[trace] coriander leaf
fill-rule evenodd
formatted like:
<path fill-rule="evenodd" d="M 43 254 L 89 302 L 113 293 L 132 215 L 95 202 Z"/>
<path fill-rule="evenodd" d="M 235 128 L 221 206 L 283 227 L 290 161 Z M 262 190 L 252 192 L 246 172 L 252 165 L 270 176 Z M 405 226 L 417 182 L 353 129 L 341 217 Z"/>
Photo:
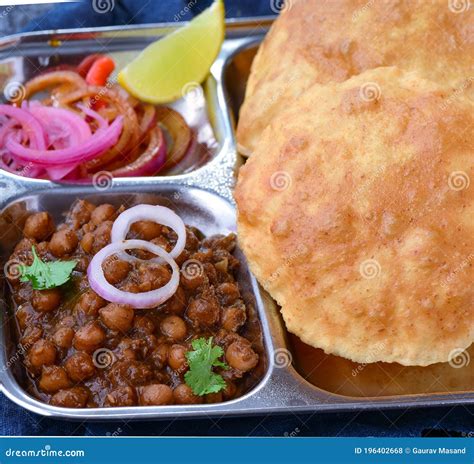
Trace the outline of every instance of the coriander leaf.
<path fill-rule="evenodd" d="M 212 336 L 208 340 L 201 338 L 193 341 L 192 346 L 193 350 L 185 354 L 189 365 L 189 370 L 184 376 L 186 384 L 191 387 L 194 394 L 201 396 L 210 393 L 216 393 L 222 390 L 226 387 L 226 383 L 222 376 L 212 371 L 212 367 L 220 367 L 224 369 L 230 368 L 224 363 L 218 359 L 224 355 L 223 349 L 219 346 L 212 346 Z"/>
<path fill-rule="evenodd" d="M 31 281 L 33 289 L 38 290 L 44 290 L 57 287 L 67 282 L 70 278 L 71 274 L 77 263 L 77 260 L 69 261 L 63 261 L 43 262 L 38 256 L 34 247 L 32 247 L 33 261 L 31 266 L 20 265 L 20 271 L 21 275 L 20 280 L 23 282 Z"/>

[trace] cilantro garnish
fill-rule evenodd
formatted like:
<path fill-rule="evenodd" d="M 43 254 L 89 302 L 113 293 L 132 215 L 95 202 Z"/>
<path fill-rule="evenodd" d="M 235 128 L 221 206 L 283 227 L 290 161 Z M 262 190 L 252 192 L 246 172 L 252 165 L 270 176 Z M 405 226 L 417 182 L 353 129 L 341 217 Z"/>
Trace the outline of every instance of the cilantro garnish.
<path fill-rule="evenodd" d="M 212 371 L 214 367 L 220 367 L 224 369 L 230 369 L 227 365 L 218 359 L 224 355 L 223 349 L 219 346 L 212 346 L 212 336 L 207 340 L 204 338 L 197 339 L 192 342 L 193 351 L 186 353 L 186 357 L 189 365 L 189 370 L 184 376 L 186 384 L 190 387 L 195 394 L 200 396 L 211 393 L 216 393 L 222 390 L 226 387 L 226 383 L 222 376 Z"/>
<path fill-rule="evenodd" d="M 66 283 L 69 279 L 73 270 L 77 263 L 77 260 L 69 261 L 63 261 L 43 262 L 38 256 L 34 247 L 32 247 L 32 251 L 34 259 L 31 266 L 20 265 L 19 269 L 21 275 L 20 280 L 23 282 L 31 281 L 33 289 L 38 290 L 44 290 L 54 288 Z"/>

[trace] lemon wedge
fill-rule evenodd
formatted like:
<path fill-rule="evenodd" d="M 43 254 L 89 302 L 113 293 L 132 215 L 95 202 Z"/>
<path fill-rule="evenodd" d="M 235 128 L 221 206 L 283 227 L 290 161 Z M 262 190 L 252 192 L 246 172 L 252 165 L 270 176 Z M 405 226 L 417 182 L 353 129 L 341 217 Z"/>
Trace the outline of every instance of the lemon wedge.
<path fill-rule="evenodd" d="M 170 102 L 184 96 L 188 90 L 202 82 L 208 74 L 212 64 L 218 55 L 225 36 L 225 13 L 223 0 L 215 0 L 213 4 L 199 15 L 194 18 L 186 25 L 165 37 L 153 43 L 146 48 L 118 74 L 118 82 L 135 97 L 143 101 L 155 104 Z"/>

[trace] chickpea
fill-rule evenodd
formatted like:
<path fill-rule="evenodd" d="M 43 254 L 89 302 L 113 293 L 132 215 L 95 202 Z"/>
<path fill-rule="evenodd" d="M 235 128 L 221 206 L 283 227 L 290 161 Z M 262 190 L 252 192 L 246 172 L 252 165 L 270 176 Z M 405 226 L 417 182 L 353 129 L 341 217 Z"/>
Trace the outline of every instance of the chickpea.
<path fill-rule="evenodd" d="M 223 401 L 223 396 L 222 392 L 218 392 L 216 393 L 212 393 L 205 395 L 205 402 L 208 404 L 219 403 Z"/>
<path fill-rule="evenodd" d="M 122 406 L 132 406 L 136 405 L 138 401 L 136 391 L 134 387 L 128 386 L 120 387 L 113 390 L 107 395 L 106 400 L 106 405 L 111 407 Z"/>
<path fill-rule="evenodd" d="M 54 233 L 50 241 L 49 245 L 49 249 L 52 254 L 57 257 L 62 257 L 62 256 L 71 254 L 75 249 L 78 244 L 78 238 L 74 230 L 66 228 Z"/>
<path fill-rule="evenodd" d="M 216 290 L 217 295 L 219 300 L 222 305 L 230 305 L 236 302 L 240 297 L 240 292 L 238 286 L 234 283 L 226 282 L 219 285 Z"/>
<path fill-rule="evenodd" d="M 242 304 L 238 305 L 232 306 L 224 308 L 222 315 L 222 327 L 226 330 L 230 332 L 236 332 L 245 324 L 246 320 L 246 310 L 245 305 Z"/>
<path fill-rule="evenodd" d="M 116 210 L 112 205 L 108 204 L 103 204 L 94 209 L 91 215 L 91 222 L 96 225 L 99 225 L 104 222 L 108 220 L 112 219 L 115 214 Z"/>
<path fill-rule="evenodd" d="M 204 284 L 208 282 L 207 278 L 205 274 L 203 266 L 194 261 L 190 261 L 182 266 L 180 276 L 180 283 L 185 289 L 193 291 L 204 285 Z"/>
<path fill-rule="evenodd" d="M 74 335 L 74 330 L 69 327 L 62 327 L 57 329 L 53 336 L 53 341 L 59 348 L 68 349 L 72 346 L 72 343 Z"/>
<path fill-rule="evenodd" d="M 168 361 L 168 357 L 170 349 L 169 345 L 165 344 L 161 344 L 157 346 L 157 348 L 153 351 L 152 356 L 152 358 L 155 365 L 158 369 L 163 369 L 166 364 Z"/>
<path fill-rule="evenodd" d="M 23 347 L 27 349 L 30 347 L 37 341 L 41 338 L 43 334 L 43 330 L 41 327 L 35 326 L 27 326 L 21 338 L 20 342 Z"/>
<path fill-rule="evenodd" d="M 40 312 L 50 312 L 55 310 L 60 305 L 61 301 L 61 292 L 56 288 L 51 289 L 43 290 L 33 290 L 32 297 L 32 305 L 34 309 Z"/>
<path fill-rule="evenodd" d="M 91 253 L 93 249 L 94 239 L 94 235 L 90 232 L 86 232 L 83 236 L 80 242 L 81 247 L 85 253 Z"/>
<path fill-rule="evenodd" d="M 170 339 L 174 341 L 179 341 L 184 339 L 187 334 L 187 330 L 186 325 L 183 319 L 178 316 L 170 315 L 172 316 L 168 316 L 162 320 L 160 325 L 160 329 L 163 335 Z"/>
<path fill-rule="evenodd" d="M 76 230 L 85 224 L 90 220 L 91 214 L 95 210 L 95 205 L 85 200 L 77 200 L 71 210 L 70 214 L 68 215 L 67 222 L 72 224 Z"/>
<path fill-rule="evenodd" d="M 138 273 L 139 287 L 141 292 L 150 291 L 161 287 L 165 285 L 171 278 L 171 274 L 169 270 L 165 267 L 161 265 L 155 264 L 141 264 L 138 269 Z"/>
<path fill-rule="evenodd" d="M 54 222 L 51 216 L 46 212 L 40 212 L 31 215 L 27 219 L 23 231 L 24 236 L 39 241 L 45 240 L 51 235 L 54 230 Z"/>
<path fill-rule="evenodd" d="M 71 383 L 66 372 L 63 367 L 55 366 L 48 366 L 43 368 L 42 374 L 39 383 L 39 387 L 43 392 L 48 393 L 54 393 L 60 390 L 71 387 Z"/>
<path fill-rule="evenodd" d="M 229 365 L 233 368 L 243 372 L 246 372 L 254 368 L 258 363 L 258 355 L 254 352 L 249 343 L 245 343 L 242 341 L 236 341 L 231 343 L 227 349 L 225 355 L 227 361 Z"/>
<path fill-rule="evenodd" d="M 137 331 L 147 334 L 152 334 L 155 330 L 155 325 L 151 319 L 149 317 L 145 316 L 135 316 L 133 324 L 133 328 Z"/>
<path fill-rule="evenodd" d="M 173 403 L 173 393 L 172 389 L 168 386 L 164 384 L 154 384 L 141 387 L 140 392 L 140 405 L 168 405 Z"/>
<path fill-rule="evenodd" d="M 68 375 L 72 380 L 76 382 L 80 382 L 86 380 L 94 375 L 96 370 L 91 356 L 84 352 L 76 352 L 65 361 L 64 366 Z"/>
<path fill-rule="evenodd" d="M 50 405 L 59 406 L 73 408 L 81 408 L 85 407 L 87 403 L 89 398 L 90 392 L 87 388 L 83 387 L 72 387 L 72 388 L 61 390 L 54 395 L 53 396 L 50 401 Z"/>
<path fill-rule="evenodd" d="M 100 308 L 104 307 L 106 305 L 106 301 L 98 295 L 92 290 L 89 290 L 82 294 L 79 301 L 79 307 L 83 310 L 85 314 L 92 316 L 96 316 Z"/>
<path fill-rule="evenodd" d="M 120 282 L 126 278 L 128 274 L 132 267 L 131 264 L 126 261 L 120 260 L 112 256 L 107 258 L 103 264 L 103 269 L 105 277 L 110 284 L 116 284 Z"/>
<path fill-rule="evenodd" d="M 176 371 L 182 373 L 186 371 L 188 367 L 186 356 L 187 350 L 183 345 L 175 344 L 170 347 L 168 355 L 168 363 L 171 368 Z"/>
<path fill-rule="evenodd" d="M 136 236 L 137 238 L 149 241 L 158 237 L 162 232 L 163 228 L 161 225 L 151 221 L 138 221 L 132 225 L 131 230 Z"/>
<path fill-rule="evenodd" d="M 203 402 L 203 398 L 193 393 L 192 389 L 186 384 L 180 384 L 175 388 L 173 392 L 174 402 L 177 404 L 199 404 Z"/>
<path fill-rule="evenodd" d="M 28 354 L 28 360 L 31 366 L 35 369 L 39 369 L 44 366 L 48 366 L 54 364 L 56 360 L 56 349 L 52 342 L 44 339 L 39 339 L 31 348 Z"/>
<path fill-rule="evenodd" d="M 164 310 L 167 313 L 182 315 L 186 308 L 186 296 L 183 289 L 179 286 L 174 295 L 165 303 Z"/>
<path fill-rule="evenodd" d="M 110 240 L 111 231 L 113 223 L 112 221 L 105 221 L 97 227 L 94 233 L 94 240 L 92 248 L 92 253 L 96 253 L 108 244 L 109 244 Z"/>
<path fill-rule="evenodd" d="M 123 333 L 127 332 L 131 327 L 133 322 L 134 314 L 134 309 L 129 306 L 110 303 L 99 311 L 101 320 L 109 329 L 119 331 Z"/>
<path fill-rule="evenodd" d="M 209 296 L 205 298 L 201 297 L 191 301 L 186 311 L 186 315 L 196 329 L 208 329 L 210 328 L 219 322 L 220 314 L 220 307 L 215 297 Z"/>
<path fill-rule="evenodd" d="M 97 322 L 91 322 L 84 326 L 79 329 L 76 333 L 73 340 L 73 344 L 75 348 L 79 351 L 93 352 L 102 345 L 105 340 L 106 336 L 104 331 Z"/>
<path fill-rule="evenodd" d="M 222 391 L 224 398 L 228 400 L 234 398 L 236 394 L 237 390 L 237 389 L 236 385 L 232 382 L 228 380 L 227 379 L 225 389 Z"/>

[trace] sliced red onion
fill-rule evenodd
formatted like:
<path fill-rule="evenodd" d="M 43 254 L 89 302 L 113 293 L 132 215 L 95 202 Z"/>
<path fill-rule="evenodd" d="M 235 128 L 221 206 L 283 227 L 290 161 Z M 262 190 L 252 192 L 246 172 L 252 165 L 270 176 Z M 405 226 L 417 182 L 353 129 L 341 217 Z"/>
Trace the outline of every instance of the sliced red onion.
<path fill-rule="evenodd" d="M 96 293 L 106 300 L 114 303 L 128 305 L 138 309 L 156 307 L 163 303 L 173 296 L 178 287 L 180 278 L 178 266 L 169 253 L 165 251 L 157 245 L 143 240 L 123 240 L 123 241 L 112 243 L 103 248 L 94 256 L 89 265 L 87 273 L 90 286 Z M 138 249 L 148 251 L 156 255 L 169 264 L 172 270 L 172 275 L 168 283 L 164 286 L 158 289 L 141 293 L 135 293 L 123 291 L 118 289 L 109 283 L 105 277 L 102 265 L 107 257 L 132 249 Z"/>
<path fill-rule="evenodd" d="M 46 136 L 43 127 L 38 119 L 26 110 L 7 105 L 0 105 L 0 115 L 5 115 L 18 121 L 21 125 L 25 134 L 27 135 L 31 147 L 38 150 L 46 150 Z"/>
<path fill-rule="evenodd" d="M 91 137 L 91 129 L 84 119 L 72 111 L 58 108 L 42 106 L 43 105 L 31 105 L 28 111 L 40 120 L 47 133 L 51 134 L 58 130 L 58 129 L 68 137 L 68 146 L 76 146 L 81 143 L 82 143 Z"/>
<path fill-rule="evenodd" d="M 164 165 L 166 161 L 166 152 L 167 150 L 165 138 L 159 126 L 151 130 L 150 142 L 147 148 L 136 160 L 129 164 L 119 168 L 112 170 L 111 174 L 115 177 L 128 177 L 151 176 L 156 175 Z"/>
<path fill-rule="evenodd" d="M 100 128 L 84 143 L 79 145 L 57 150 L 47 150 L 27 148 L 11 139 L 7 142 L 7 147 L 14 156 L 26 161 L 30 161 L 42 166 L 46 166 L 50 167 L 89 161 L 104 152 L 116 143 L 122 130 L 123 123 L 123 119 L 120 115 L 107 129 Z"/>
<path fill-rule="evenodd" d="M 172 258 L 176 258 L 183 252 L 186 242 L 186 229 L 183 220 L 170 209 L 159 205 L 151 205 L 141 204 L 126 210 L 120 214 L 114 222 L 111 233 L 111 243 L 124 241 L 132 224 L 141 221 L 150 221 L 167 226 L 174 230 L 178 237 L 177 241 L 173 249 L 168 253 Z M 142 261 L 162 263 L 161 258 L 154 258 L 150 260 L 142 260 L 123 252 L 120 257 L 128 261 Z"/>

